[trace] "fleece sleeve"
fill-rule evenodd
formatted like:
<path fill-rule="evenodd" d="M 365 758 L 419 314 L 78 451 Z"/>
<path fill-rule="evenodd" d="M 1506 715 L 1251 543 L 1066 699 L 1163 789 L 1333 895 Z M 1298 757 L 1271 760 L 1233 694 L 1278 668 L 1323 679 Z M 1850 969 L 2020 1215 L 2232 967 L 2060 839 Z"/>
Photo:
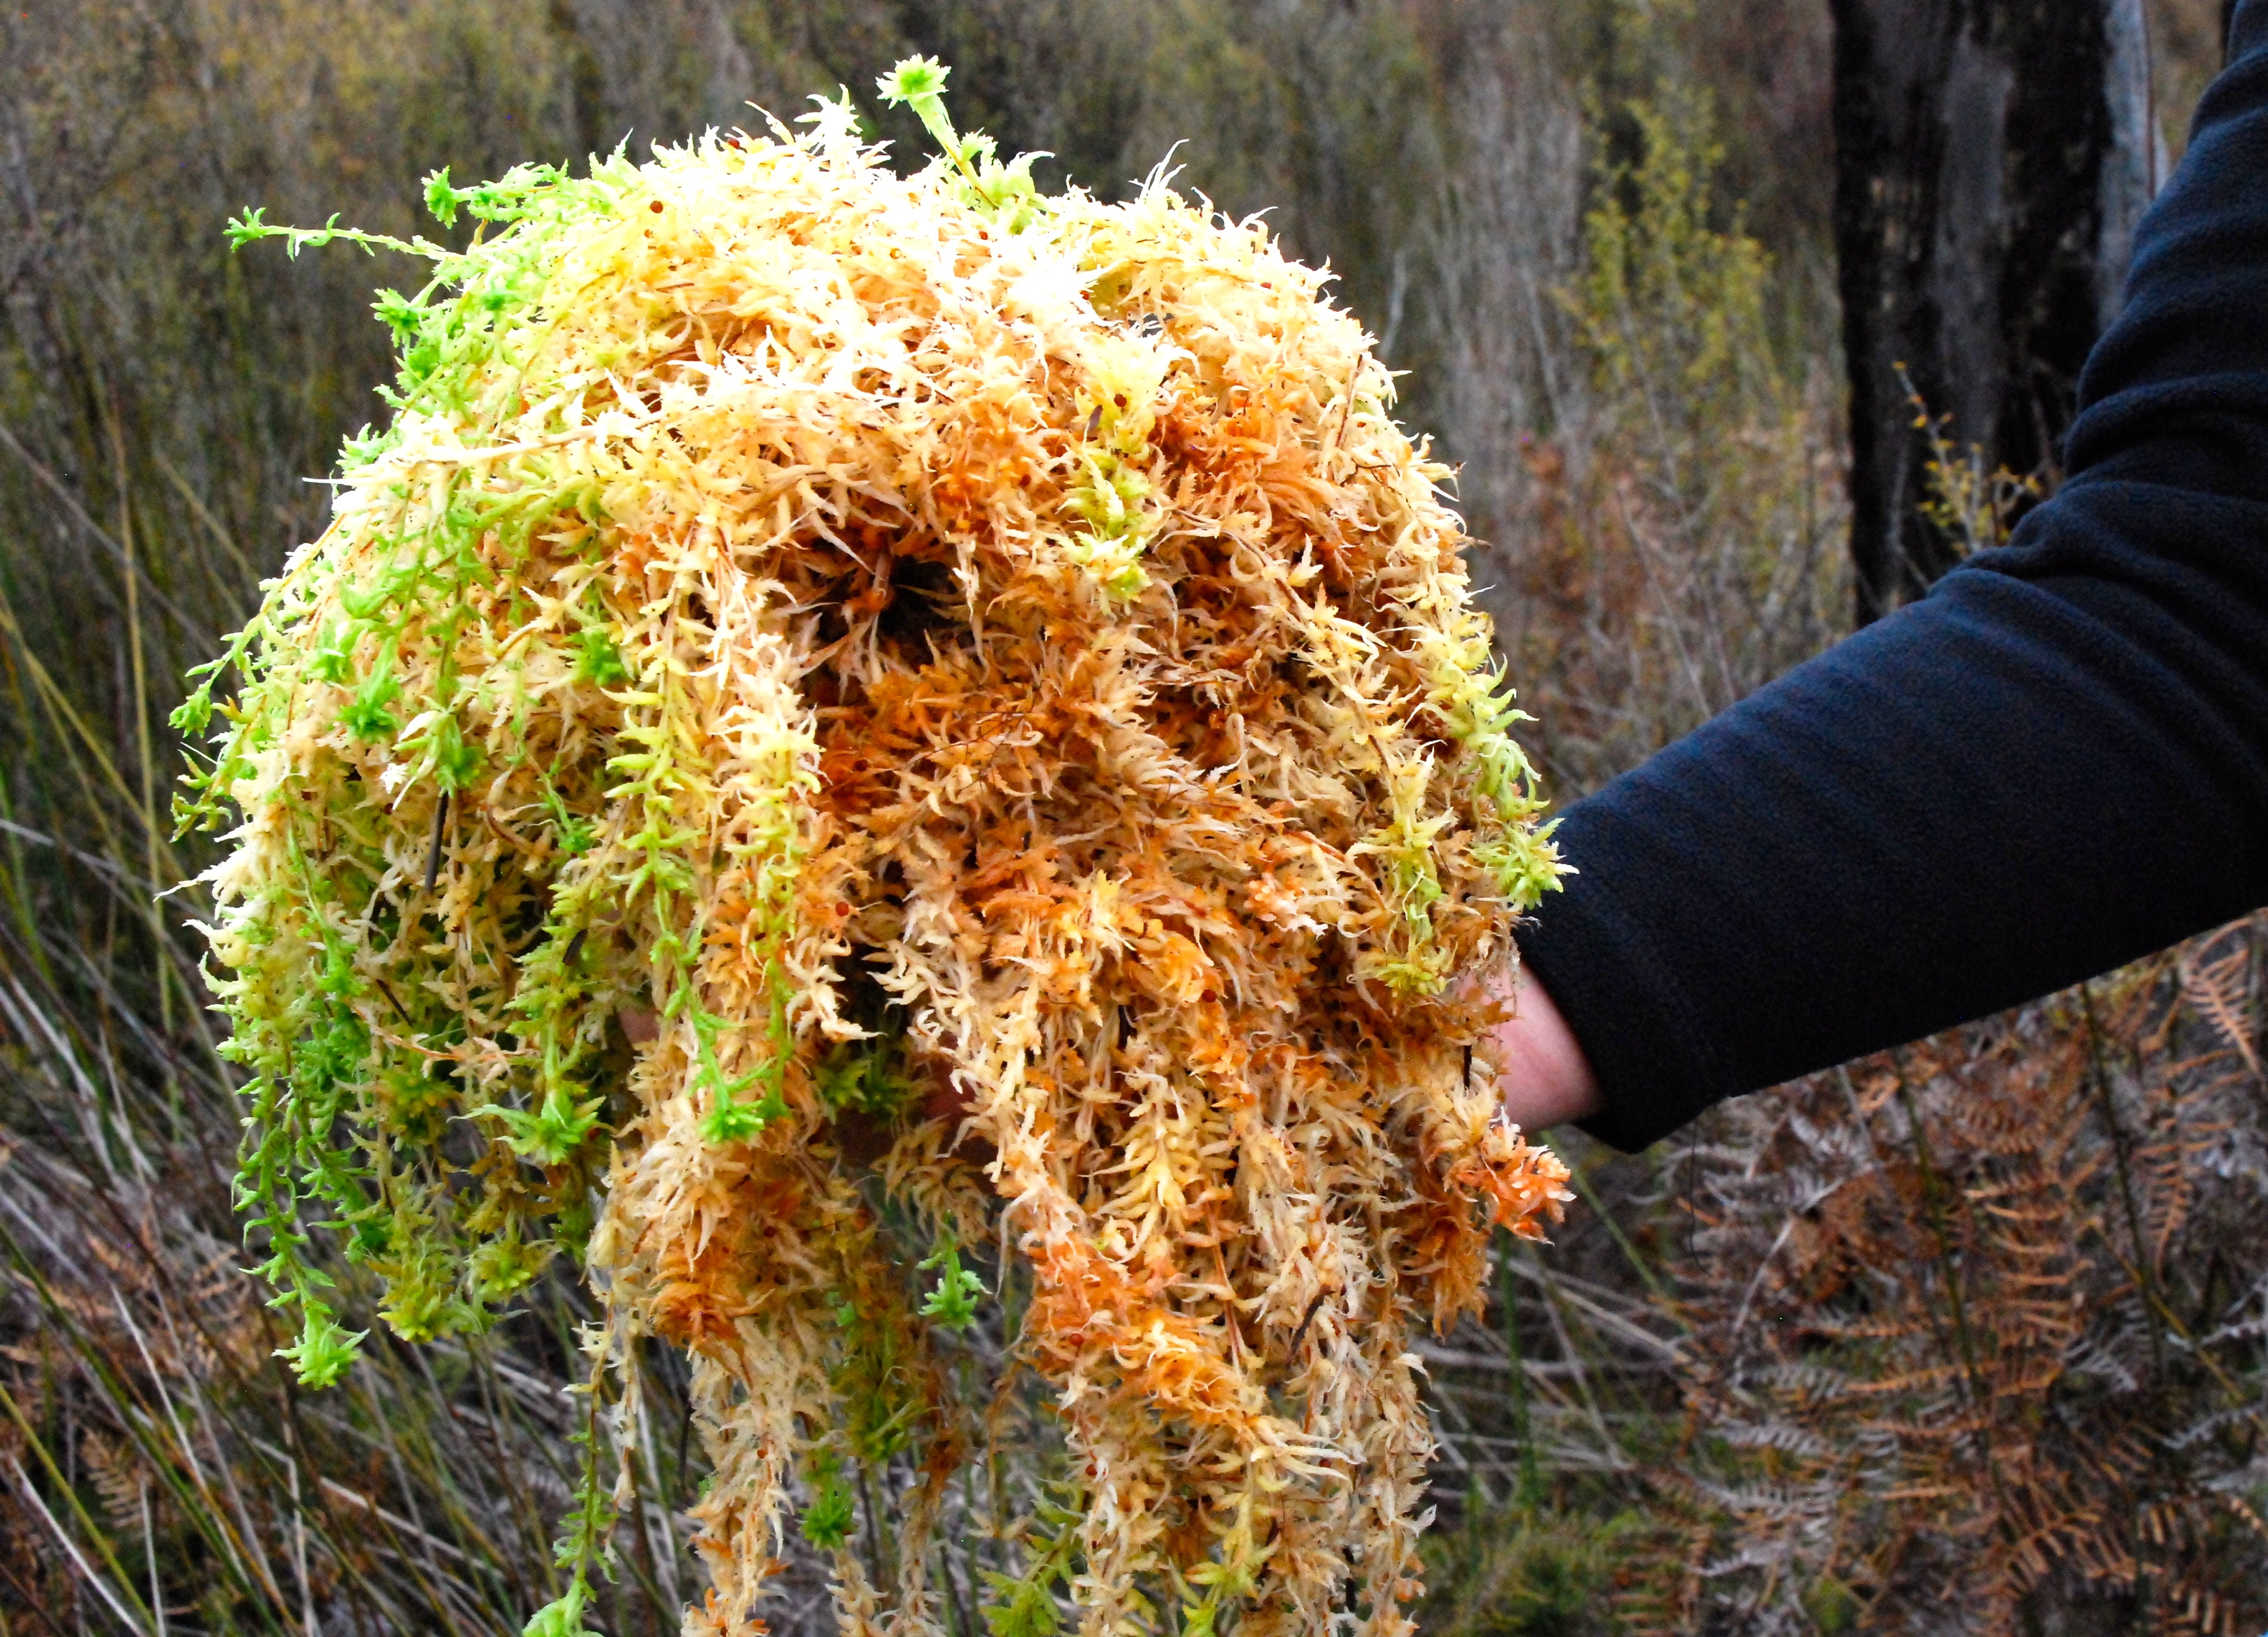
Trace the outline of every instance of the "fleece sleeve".
<path fill-rule="evenodd" d="M 1558 839 L 1579 872 L 1521 933 L 1522 949 L 1591 1058 L 1609 1108 L 1588 1129 L 1619 1148 L 1642 1147 L 1718 1101 L 1983 1015 L 2099 973 L 2268 903 L 2268 0 L 2244 0 L 2236 11 L 2233 62 L 2202 105 L 2191 150 L 2140 229 L 2124 311 L 2087 365 L 2060 491 L 2027 518 L 2009 546 L 1964 563 L 1923 599 L 1801 667 L 1566 813 Z"/>

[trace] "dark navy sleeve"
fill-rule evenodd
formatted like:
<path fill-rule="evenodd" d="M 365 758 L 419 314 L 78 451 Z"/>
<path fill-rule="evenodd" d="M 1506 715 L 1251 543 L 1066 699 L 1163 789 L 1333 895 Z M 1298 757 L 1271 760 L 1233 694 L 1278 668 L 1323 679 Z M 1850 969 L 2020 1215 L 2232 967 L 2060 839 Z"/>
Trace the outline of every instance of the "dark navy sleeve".
<path fill-rule="evenodd" d="M 2026 519 L 2008 547 L 1970 559 L 1921 600 L 1803 666 L 1565 814 L 1561 849 L 1580 872 L 1521 933 L 1522 948 L 1591 1058 L 1609 1108 L 1588 1129 L 1619 1148 L 1641 1147 L 1721 1100 L 1985 1014 L 2102 972 L 2268 903 L 2268 0 L 2238 6 L 2232 65 L 2207 93 L 2188 155 L 2140 230 L 2123 312 L 2087 365 L 2060 491 Z"/>

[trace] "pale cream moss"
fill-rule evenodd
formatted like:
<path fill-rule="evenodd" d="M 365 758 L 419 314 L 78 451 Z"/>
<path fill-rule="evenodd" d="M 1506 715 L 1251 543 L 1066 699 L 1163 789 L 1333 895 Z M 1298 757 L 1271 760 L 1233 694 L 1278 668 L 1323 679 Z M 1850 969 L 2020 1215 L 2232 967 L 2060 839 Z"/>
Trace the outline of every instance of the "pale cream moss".
<path fill-rule="evenodd" d="M 243 1196 L 273 1279 L 306 1323 L 293 1357 L 310 1383 L 332 1380 L 353 1355 L 305 1235 L 321 1218 L 379 1284 L 384 1319 L 410 1339 L 478 1330 L 561 1249 L 587 1262 L 608 1303 L 596 1360 L 648 1332 L 686 1347 L 713 1486 L 696 1510 L 715 1586 L 688 1630 L 748 1632 L 794 1487 L 807 1537 L 836 1550 L 846 1628 L 938 1629 L 922 1547 L 960 1449 L 932 1334 L 976 1315 L 985 1247 L 1012 1242 L 1035 1281 L 1020 1353 L 1056 1383 L 1078 1489 L 998 1592 L 998 1617 L 1040 1631 L 1065 1596 L 1086 1629 L 1310 1633 L 1361 1610 L 1368 1631 L 1404 1632 L 1429 1436 L 1403 1338 L 1477 1304 L 1492 1226 L 1535 1235 L 1565 1199 L 1558 1163 L 1501 1125 L 1475 1043 L 1488 1020 L 1448 980 L 1511 958 L 1509 928 L 1559 874 L 1431 462 L 1390 420 L 1390 385 L 1359 326 L 1256 225 L 1212 219 L 1157 178 L 1127 205 L 1049 197 L 943 119 L 937 73 L 899 82 L 946 155 L 902 180 L 826 104 L 806 134 L 727 138 L 431 195 L 486 224 L 468 251 L 429 247 L 434 283 L 379 304 L 403 345 L 393 424 L 349 452 L 330 530 L 294 557 L 228 657 L 236 698 L 194 697 L 184 724 L 222 717 L 189 817 L 239 816 L 210 881 L 215 978 L 248 1080 Z M 637 1404 L 593 1366 L 592 1479 L 568 1527 L 574 1588 L 536 1629 L 575 1630 L 607 1520 L 598 1448 Z M 851 1462 L 878 1474 L 897 1458 L 900 1584 L 873 1588 L 852 1557 Z M 857 1184 L 875 1136 L 903 1238 Z"/>

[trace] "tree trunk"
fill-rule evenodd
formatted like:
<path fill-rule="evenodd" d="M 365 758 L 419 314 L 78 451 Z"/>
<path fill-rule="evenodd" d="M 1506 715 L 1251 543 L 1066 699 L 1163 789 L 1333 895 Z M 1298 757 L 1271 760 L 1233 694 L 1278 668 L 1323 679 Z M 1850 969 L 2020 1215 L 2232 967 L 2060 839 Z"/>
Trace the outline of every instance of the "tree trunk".
<path fill-rule="evenodd" d="M 1830 0 L 1836 27 L 1837 229 L 1852 414 L 1854 564 L 1858 619 L 1863 624 L 1917 595 L 1955 561 L 1955 547 L 1921 516 L 1929 448 L 1917 428 L 1908 381 L 1933 416 L 1948 416 L 1955 446 L 1981 448 L 1988 466 L 2052 476 L 2084 358 L 2116 309 L 2135 225 L 2154 189 L 2155 143 L 2143 0 Z"/>

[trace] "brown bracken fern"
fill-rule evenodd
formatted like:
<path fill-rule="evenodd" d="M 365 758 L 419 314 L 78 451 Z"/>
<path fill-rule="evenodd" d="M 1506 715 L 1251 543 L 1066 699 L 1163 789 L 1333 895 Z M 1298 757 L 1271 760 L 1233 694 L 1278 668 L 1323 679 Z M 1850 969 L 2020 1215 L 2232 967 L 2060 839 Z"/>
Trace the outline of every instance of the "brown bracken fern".
<path fill-rule="evenodd" d="M 2261 1509 L 2262 1154 L 2257 1039 L 2264 924 L 2257 918 L 2040 1006 L 1802 1083 L 1786 1099 L 1728 1110 L 1698 1158 L 1686 1391 L 1693 1433 L 1683 1475 L 1661 1474 L 1706 1550 L 1653 1588 L 1657 1619 L 1672 1625 L 1710 1605 L 1774 1630 L 1789 1619 L 1992 1634 L 2031 1629 L 2055 1609 L 2126 1609 L 2147 1631 L 2241 1637 L 2268 1621 L 2268 1530 Z"/>

